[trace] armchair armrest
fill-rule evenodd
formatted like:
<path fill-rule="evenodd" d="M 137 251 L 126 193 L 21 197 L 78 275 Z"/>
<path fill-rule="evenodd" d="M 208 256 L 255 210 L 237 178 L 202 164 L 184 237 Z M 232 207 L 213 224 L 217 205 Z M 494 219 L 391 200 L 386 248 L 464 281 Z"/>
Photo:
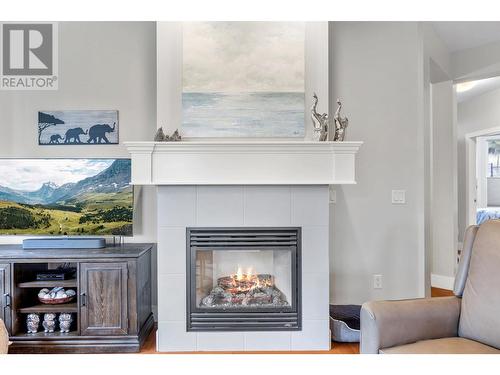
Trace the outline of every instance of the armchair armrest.
<path fill-rule="evenodd" d="M 395 301 L 374 301 L 363 304 L 361 311 L 361 333 L 360 352 L 366 354 L 378 354 L 381 349 L 407 344 L 423 340 L 450 337 L 456 337 L 458 333 L 458 326 L 460 313 L 461 301 L 458 297 L 443 297 L 437 298 L 418 299 Z"/>

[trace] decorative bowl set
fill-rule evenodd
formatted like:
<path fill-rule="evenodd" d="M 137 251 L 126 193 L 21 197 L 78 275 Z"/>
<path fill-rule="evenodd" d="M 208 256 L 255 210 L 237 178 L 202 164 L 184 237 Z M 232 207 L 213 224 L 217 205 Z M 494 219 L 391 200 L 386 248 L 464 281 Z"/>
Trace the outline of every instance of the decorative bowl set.
<path fill-rule="evenodd" d="M 47 288 L 41 289 L 38 295 L 39 301 L 44 304 L 60 304 L 67 303 L 71 301 L 75 298 L 76 294 L 74 290 L 70 289 L 66 290 L 62 287 L 56 287 L 50 290 Z"/>

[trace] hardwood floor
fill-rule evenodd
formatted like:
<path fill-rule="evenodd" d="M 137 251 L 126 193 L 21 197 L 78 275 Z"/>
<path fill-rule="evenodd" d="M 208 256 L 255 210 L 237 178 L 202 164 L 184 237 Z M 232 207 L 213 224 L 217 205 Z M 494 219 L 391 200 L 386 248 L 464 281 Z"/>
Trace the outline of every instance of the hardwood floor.
<path fill-rule="evenodd" d="M 453 292 L 450 290 L 442 289 L 433 287 L 432 289 L 431 287 L 431 296 L 434 297 L 438 297 L 453 296 Z"/>
<path fill-rule="evenodd" d="M 340 343 L 332 342 L 332 348 L 328 351 L 286 351 L 282 352 L 276 351 L 271 352 L 267 351 L 243 352 L 190 352 L 174 353 L 177 354 L 359 354 L 359 343 Z M 173 353 L 160 353 L 156 352 L 156 330 L 153 330 L 139 354 L 175 354 Z M 438 288 L 432 288 L 431 293 L 431 297 L 440 297 L 453 295 L 452 291 Z"/>

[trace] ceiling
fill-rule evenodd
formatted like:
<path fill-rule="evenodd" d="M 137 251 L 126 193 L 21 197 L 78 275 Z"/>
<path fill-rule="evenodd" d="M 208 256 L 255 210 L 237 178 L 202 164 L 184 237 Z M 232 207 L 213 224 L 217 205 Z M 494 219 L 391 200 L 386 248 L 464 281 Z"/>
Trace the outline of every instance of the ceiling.
<path fill-rule="evenodd" d="M 447 22 L 431 22 L 434 29 L 445 43 L 451 52 L 462 50 L 479 46 L 497 41 L 500 41 L 500 22 L 494 22 L 486 21 L 482 22 L 460 21 L 451 21 Z"/>
<path fill-rule="evenodd" d="M 494 77 L 490 78 L 474 81 L 476 84 L 470 89 L 466 91 L 462 92 L 457 92 L 457 102 L 461 102 L 472 99 L 472 98 L 493 90 L 500 89 L 500 77 Z"/>
<path fill-rule="evenodd" d="M 451 52 L 455 52 L 484 45 L 495 42 L 500 42 L 500 22 L 492 21 L 480 21 L 476 22 L 466 21 L 444 21 L 440 22 L 431 22 L 435 31 L 444 42 Z M 466 101 L 490 91 L 500 89 L 500 77 L 494 77 L 475 81 L 476 83 L 472 88 L 461 93 L 457 92 L 457 101 L 460 102 Z"/>

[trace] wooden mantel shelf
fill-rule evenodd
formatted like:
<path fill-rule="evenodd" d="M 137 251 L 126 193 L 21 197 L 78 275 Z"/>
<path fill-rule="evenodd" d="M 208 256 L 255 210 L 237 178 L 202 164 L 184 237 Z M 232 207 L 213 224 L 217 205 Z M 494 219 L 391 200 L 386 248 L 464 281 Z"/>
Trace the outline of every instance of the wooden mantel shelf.
<path fill-rule="evenodd" d="M 355 184 L 355 157 L 363 142 L 327 142 L 293 141 L 183 141 L 181 142 L 125 142 L 132 159 L 132 183 L 138 185 L 318 185 Z"/>

